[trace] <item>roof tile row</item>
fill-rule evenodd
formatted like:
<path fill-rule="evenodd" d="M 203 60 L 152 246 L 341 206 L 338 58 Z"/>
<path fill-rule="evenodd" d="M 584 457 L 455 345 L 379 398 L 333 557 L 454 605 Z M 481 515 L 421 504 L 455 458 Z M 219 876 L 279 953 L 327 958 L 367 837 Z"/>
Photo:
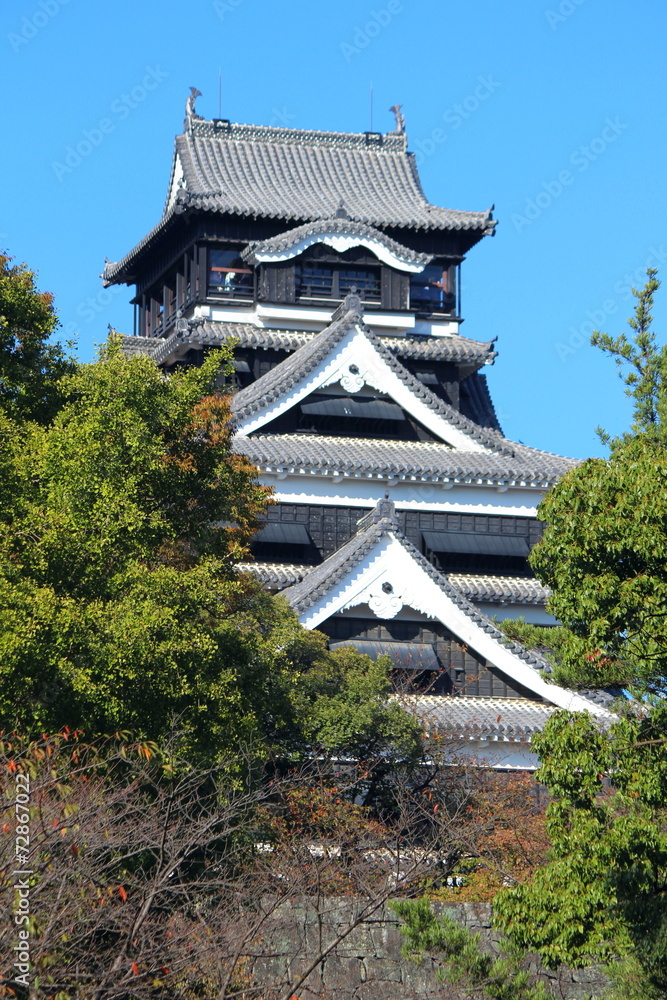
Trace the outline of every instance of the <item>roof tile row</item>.
<path fill-rule="evenodd" d="M 281 473 L 318 471 L 326 474 L 393 479 L 422 480 L 426 482 L 473 483 L 498 486 L 534 486 L 542 489 L 550 487 L 570 468 L 576 464 L 575 460 L 564 458 L 519 445 L 514 456 L 484 452 L 465 452 L 452 449 L 443 444 L 427 442 L 410 442 L 299 434 L 237 436 L 234 447 L 264 471 Z"/>

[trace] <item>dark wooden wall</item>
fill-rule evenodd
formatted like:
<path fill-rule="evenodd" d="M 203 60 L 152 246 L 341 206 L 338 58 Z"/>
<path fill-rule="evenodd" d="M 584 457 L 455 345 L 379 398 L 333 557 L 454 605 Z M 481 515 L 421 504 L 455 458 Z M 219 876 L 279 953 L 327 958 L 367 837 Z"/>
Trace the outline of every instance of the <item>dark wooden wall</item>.
<path fill-rule="evenodd" d="M 515 698 L 519 697 L 542 701 L 538 696 L 509 678 L 463 644 L 439 622 L 426 623 L 345 617 L 334 617 L 317 627 L 333 641 L 339 642 L 349 639 L 422 643 L 432 645 L 441 667 L 441 675 L 432 678 L 430 688 L 428 677 L 417 680 L 421 690 L 428 688 L 429 692 L 459 694 L 474 697 Z M 406 670 L 404 679 L 409 687 L 410 679 Z M 400 676 L 397 680 L 397 686 L 402 685 Z"/>

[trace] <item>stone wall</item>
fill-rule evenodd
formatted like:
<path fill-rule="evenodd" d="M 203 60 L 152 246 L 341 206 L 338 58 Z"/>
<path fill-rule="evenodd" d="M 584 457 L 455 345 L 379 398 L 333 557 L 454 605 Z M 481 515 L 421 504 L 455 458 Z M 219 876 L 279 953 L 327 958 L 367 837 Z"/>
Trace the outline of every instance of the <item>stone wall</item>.
<path fill-rule="evenodd" d="M 263 986 L 263 995 L 270 996 L 274 987 L 279 993 L 288 992 L 288 984 L 296 984 L 299 977 L 319 955 L 331 948 L 302 986 L 294 989 L 298 1000 L 430 1000 L 466 1000 L 471 995 L 464 990 L 440 983 L 436 977 L 437 963 L 429 958 L 418 964 L 401 955 L 403 941 L 398 920 L 388 907 L 382 908 L 345 933 L 361 912 L 363 901 L 347 898 L 315 900 L 307 898 L 282 904 L 270 913 L 254 949 L 256 955 L 248 957 L 243 975 Z M 601 997 L 607 984 L 600 969 L 545 971 L 534 958 L 530 963 L 531 972 L 548 983 L 558 1000 L 582 1000 L 589 997 Z M 498 951 L 497 938 L 491 927 L 490 904 L 459 903 L 455 904 L 435 904 L 436 912 L 444 912 L 473 931 L 481 933 L 485 947 L 494 952 Z"/>

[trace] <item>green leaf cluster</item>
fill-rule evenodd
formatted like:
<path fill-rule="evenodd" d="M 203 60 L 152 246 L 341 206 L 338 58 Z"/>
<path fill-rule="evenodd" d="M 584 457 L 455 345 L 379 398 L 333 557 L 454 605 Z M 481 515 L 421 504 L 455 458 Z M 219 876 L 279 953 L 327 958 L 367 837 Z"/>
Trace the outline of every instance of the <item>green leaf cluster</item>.
<path fill-rule="evenodd" d="M 547 1000 L 549 995 L 542 982 L 533 983 L 522 962 L 523 954 L 509 941 L 504 942 L 504 953 L 502 957 L 496 957 L 480 948 L 480 935 L 471 932 L 445 914 L 436 916 L 427 899 L 392 901 L 389 905 L 403 922 L 400 929 L 405 939 L 404 954 L 419 960 L 426 954 L 436 954 L 442 964 L 438 971 L 438 977 L 441 981 L 464 987 L 468 996 L 484 997 L 494 1000 Z"/>
<path fill-rule="evenodd" d="M 415 754 L 419 745 L 418 726 L 394 705 L 386 705 L 387 668 L 362 657 L 328 654 L 323 635 L 305 630 L 283 600 L 266 594 L 254 580 L 235 573 L 270 495 L 247 460 L 232 453 L 229 398 L 214 391 L 225 353 L 217 352 L 200 366 L 164 376 L 149 357 L 124 357 L 118 337 L 111 337 L 97 363 L 82 366 L 61 380 L 64 401 L 50 424 L 0 416 L 0 713 L 1 725 L 34 734 L 69 727 L 83 728 L 89 736 L 126 729 L 156 740 L 178 727 L 187 750 L 212 757 L 237 747 L 241 740 L 277 752 L 315 747 L 328 751 L 364 753 L 400 744 L 403 753 Z"/>
<path fill-rule="evenodd" d="M 560 663 L 555 679 L 572 686 L 640 686 L 652 692 L 663 691 L 667 668 L 667 452 L 660 442 L 640 436 L 617 445 L 608 460 L 592 458 L 567 474 L 540 505 L 539 515 L 549 522 L 543 539 L 533 550 L 530 563 L 540 579 L 553 590 L 548 609 L 569 630 L 559 650 Z"/>
<path fill-rule="evenodd" d="M 59 344 L 50 340 L 59 325 L 51 294 L 40 292 L 36 287 L 34 273 L 24 264 L 13 264 L 10 256 L 0 252 L 0 411 L 14 418 L 38 420 L 43 423 L 51 419 L 63 401 L 63 394 L 59 379 L 74 370 L 75 364 Z"/>
<path fill-rule="evenodd" d="M 594 332 L 592 343 L 614 357 L 635 410 L 631 431 L 613 440 L 601 433 L 611 447 L 609 459 L 591 459 L 567 473 L 541 504 L 537 513 L 548 525 L 543 538 L 530 555 L 531 564 L 540 580 L 554 592 L 547 608 L 566 627 L 558 653 L 557 681 L 572 686 L 633 688 L 648 694 L 664 694 L 667 665 L 667 404 L 667 345 L 659 346 L 651 326 L 654 295 L 659 286 L 655 270 L 648 269 L 646 286 L 634 292 L 637 300 L 634 317 L 629 320 L 632 337 Z"/>
<path fill-rule="evenodd" d="M 518 947 L 535 949 L 550 968 L 565 963 L 576 966 L 628 958 L 640 964 L 649 986 L 667 991 L 667 823 L 667 706 L 661 703 L 649 711 L 630 713 L 606 732 L 588 715 L 557 711 L 533 742 L 542 763 L 536 777 L 545 784 L 553 799 L 547 810 L 547 830 L 552 842 L 550 862 L 527 883 L 501 892 L 494 902 L 494 914 L 500 927 Z"/>

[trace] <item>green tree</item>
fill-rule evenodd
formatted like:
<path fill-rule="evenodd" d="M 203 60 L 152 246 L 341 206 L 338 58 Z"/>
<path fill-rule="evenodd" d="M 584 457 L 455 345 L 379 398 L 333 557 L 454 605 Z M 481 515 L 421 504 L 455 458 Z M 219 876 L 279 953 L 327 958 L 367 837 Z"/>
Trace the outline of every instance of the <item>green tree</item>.
<path fill-rule="evenodd" d="M 537 950 L 545 963 L 553 969 L 563 962 L 578 967 L 594 962 L 632 961 L 639 971 L 645 996 L 667 997 L 667 773 L 667 707 L 663 703 L 649 711 L 630 714 L 605 733 L 588 715 L 557 712 L 533 742 L 542 762 L 537 776 L 553 797 L 547 811 L 547 831 L 553 844 L 549 863 L 527 883 L 501 892 L 494 901 L 494 914 L 500 927 L 518 947 Z M 610 774 L 615 788 L 605 787 Z"/>
<path fill-rule="evenodd" d="M 35 274 L 24 264 L 12 265 L 10 257 L 0 252 L 0 411 L 16 419 L 29 419 L 47 423 L 54 415 L 63 399 L 59 379 L 74 370 L 74 364 L 59 344 L 50 341 L 58 326 L 58 321 L 51 294 L 39 292 L 35 285 Z"/>
<path fill-rule="evenodd" d="M 4 725 L 34 734 L 67 726 L 84 728 L 89 735 L 127 729 L 155 740 L 170 732 L 174 718 L 193 751 L 217 755 L 245 740 L 278 750 L 310 745 L 347 752 L 355 742 L 361 752 L 397 741 L 410 755 L 418 749 L 418 727 L 394 705 L 386 705 L 387 671 L 347 654 L 340 660 L 328 653 L 323 635 L 303 629 L 285 602 L 264 592 L 250 577 L 239 577 L 234 566 L 243 557 L 269 495 L 247 460 L 232 453 L 229 397 L 212 392 L 223 355 L 212 356 L 200 367 L 174 373 L 167 379 L 147 357 L 126 358 L 113 336 L 98 361 L 63 379 L 68 398 L 50 425 L 6 423 L 1 486 L 5 502 L 0 513 L 0 717 Z"/>
<path fill-rule="evenodd" d="M 635 410 L 631 431 L 611 441 L 609 459 L 590 459 L 567 474 L 540 505 L 539 514 L 549 525 L 530 559 L 539 579 L 553 590 L 548 609 L 562 622 L 555 679 L 573 686 L 620 686 L 637 695 L 620 720 L 604 730 L 586 716 L 557 712 L 533 743 L 542 761 L 537 776 L 552 793 L 546 825 L 553 844 L 551 860 L 529 883 L 501 892 L 494 904 L 499 923 L 517 946 L 537 949 L 546 963 L 583 965 L 593 960 L 622 962 L 619 996 L 667 997 L 667 710 L 665 699 L 667 676 L 667 386 L 667 347 L 659 347 L 651 327 L 653 296 L 659 286 L 655 271 L 649 270 L 630 325 L 633 338 L 595 333 L 591 341 L 616 359 Z"/>
<path fill-rule="evenodd" d="M 667 346 L 658 347 L 651 325 L 653 295 L 659 286 L 655 271 L 649 270 L 646 286 L 637 292 L 635 317 L 629 321 L 635 338 L 595 333 L 591 341 L 613 356 L 620 366 L 627 393 L 634 401 L 633 432 L 612 440 L 609 459 L 591 459 L 567 473 L 540 505 L 539 516 L 549 524 L 543 538 L 531 555 L 531 564 L 540 580 L 553 590 L 548 609 L 565 625 L 555 678 L 571 686 L 634 686 L 651 693 L 664 693 L 667 674 L 667 529 L 667 380 Z"/>

